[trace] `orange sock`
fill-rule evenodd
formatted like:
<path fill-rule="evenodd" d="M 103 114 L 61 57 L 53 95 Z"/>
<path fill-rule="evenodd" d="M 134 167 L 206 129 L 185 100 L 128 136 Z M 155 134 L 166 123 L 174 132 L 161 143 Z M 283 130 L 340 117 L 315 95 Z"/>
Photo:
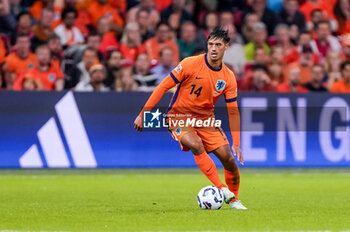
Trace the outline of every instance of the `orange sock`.
<path fill-rule="evenodd" d="M 235 195 L 235 200 L 238 200 L 238 196 L 240 181 L 240 176 L 238 166 L 236 170 L 232 172 L 233 171 L 229 171 L 225 169 L 224 168 L 225 180 L 227 185 L 230 191 L 234 193 Z"/>
<path fill-rule="evenodd" d="M 200 169 L 206 176 L 215 186 L 219 188 L 226 187 L 224 183 L 220 180 L 216 167 L 213 161 L 208 154 L 204 151 L 202 154 L 195 156 L 194 157 L 197 164 Z"/>

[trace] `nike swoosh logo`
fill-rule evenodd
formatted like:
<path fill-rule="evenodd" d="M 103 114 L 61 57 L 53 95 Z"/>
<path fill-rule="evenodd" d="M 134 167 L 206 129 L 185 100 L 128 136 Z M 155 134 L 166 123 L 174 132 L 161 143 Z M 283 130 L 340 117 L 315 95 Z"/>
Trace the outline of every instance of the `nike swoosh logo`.
<path fill-rule="evenodd" d="M 206 173 L 208 173 L 212 168 L 211 166 L 207 171 L 206 169 Z"/>
<path fill-rule="evenodd" d="M 200 77 L 199 77 L 195 77 L 195 79 L 204 79 Z"/>

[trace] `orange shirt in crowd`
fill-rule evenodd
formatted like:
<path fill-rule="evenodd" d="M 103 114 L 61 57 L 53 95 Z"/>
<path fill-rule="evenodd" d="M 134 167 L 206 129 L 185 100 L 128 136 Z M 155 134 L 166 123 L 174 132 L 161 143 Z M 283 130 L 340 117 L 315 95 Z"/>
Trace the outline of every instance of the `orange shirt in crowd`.
<path fill-rule="evenodd" d="M 13 87 L 14 90 L 21 90 L 22 88 L 23 78 L 28 75 L 29 76 L 33 78 L 38 80 L 41 84 L 44 90 L 54 90 L 55 88 L 55 82 L 59 79 L 60 79 L 64 78 L 64 75 L 62 71 L 55 65 L 51 65 L 49 69 L 45 72 L 40 71 L 36 68 L 29 70 L 27 73 L 23 74 L 18 78 L 16 80 Z"/>
<path fill-rule="evenodd" d="M 52 58 L 51 63 L 52 66 L 57 69 L 61 69 L 61 67 L 60 60 L 57 58 Z"/>
<path fill-rule="evenodd" d="M 284 82 L 284 83 L 279 84 L 276 89 L 278 91 L 276 92 L 285 93 L 290 93 L 292 92 L 290 86 L 289 87 L 288 83 Z M 308 89 L 307 89 L 301 85 L 300 85 L 296 87 L 296 92 L 299 93 L 304 93 L 309 92 Z"/>
<path fill-rule="evenodd" d="M 326 19 L 334 19 L 334 13 L 331 11 L 333 11 L 336 0 L 319 0 L 319 3 L 317 4 L 307 1 L 300 6 L 299 10 L 304 14 L 306 21 L 307 22 L 311 22 L 311 12 L 316 9 L 318 9 L 322 10 Z"/>
<path fill-rule="evenodd" d="M 104 5 L 102 5 L 98 2 L 95 0 L 96 1 L 92 2 L 88 9 L 88 14 L 90 19 L 90 23 L 94 26 L 96 27 L 98 21 L 101 17 L 105 16 L 110 19 L 111 22 L 117 25 L 122 26 L 124 25 L 124 22 L 122 18 L 118 13 L 115 7 L 108 3 Z"/>
<path fill-rule="evenodd" d="M 297 47 L 295 48 L 285 55 L 284 59 L 286 64 L 288 64 L 296 62 L 299 60 L 299 54 L 300 56 L 299 48 Z M 314 64 L 318 64 L 320 61 L 320 59 L 318 55 L 314 53 L 313 54 L 313 62 Z"/>
<path fill-rule="evenodd" d="M 109 3 L 114 7 L 121 11 L 126 11 L 127 7 L 127 1 L 125 0 L 110 0 Z"/>
<path fill-rule="evenodd" d="M 179 61 L 179 53 L 177 44 L 171 40 L 167 40 L 167 41 L 163 43 L 159 43 L 156 39 L 157 38 L 150 38 L 144 43 L 146 51 L 152 61 L 153 60 L 159 61 L 159 52 L 162 48 L 167 46 L 172 48 L 174 53 L 174 61 L 177 62 Z"/>
<path fill-rule="evenodd" d="M 36 1 L 31 7 L 29 11 L 32 16 L 33 17 L 37 20 L 40 20 L 44 6 L 42 2 L 43 1 Z M 54 5 L 53 9 L 55 13 L 54 20 L 56 20 L 58 19 L 63 8 L 58 6 L 56 6 Z"/>
<path fill-rule="evenodd" d="M 18 57 L 16 53 L 12 53 L 8 55 L 5 60 L 7 67 L 8 70 L 12 72 L 16 73 L 16 76 L 20 75 L 20 74 L 25 72 L 29 70 L 34 68 L 34 67 L 37 63 L 37 59 L 35 55 L 33 53 L 29 53 L 28 57 L 26 59 L 22 59 Z"/>
<path fill-rule="evenodd" d="M 2 39 L 0 37 L 0 64 L 1 64 L 5 61 L 6 53 L 7 49 L 6 51 L 6 47 Z"/>
<path fill-rule="evenodd" d="M 116 38 L 115 33 L 111 32 L 107 32 L 103 37 L 101 41 L 101 44 L 99 48 L 99 51 L 103 54 L 107 56 L 108 51 L 119 48 L 119 44 Z"/>
<path fill-rule="evenodd" d="M 119 51 L 120 50 L 122 54 L 125 59 L 128 59 L 133 62 L 136 60 L 137 55 L 141 54 L 146 52 L 144 45 L 140 45 L 136 48 L 130 48 L 125 45 L 126 44 L 122 44 L 121 43 Z"/>
<path fill-rule="evenodd" d="M 338 29 L 337 34 L 341 35 L 342 34 L 350 33 L 350 21 L 348 21 L 342 22 L 338 21 Z"/>
<path fill-rule="evenodd" d="M 75 6 L 76 9 L 78 10 L 82 10 L 87 11 L 91 4 L 94 0 L 81 0 L 83 1 L 78 1 Z"/>
<path fill-rule="evenodd" d="M 284 72 L 284 77 L 287 78 L 288 78 L 289 71 L 294 68 L 298 68 L 300 70 L 300 74 L 301 78 L 300 79 L 300 83 L 303 84 L 310 81 L 311 75 L 311 67 L 303 67 L 299 62 L 295 62 L 290 64 L 286 67 L 286 68 Z"/>
<path fill-rule="evenodd" d="M 41 26 L 38 24 L 33 26 L 32 26 L 31 30 L 37 38 L 43 41 L 47 41 L 49 37 L 53 32 L 54 31 L 50 28 L 45 29 Z"/>
<path fill-rule="evenodd" d="M 64 77 L 64 75 L 62 71 L 53 65 L 49 68 L 49 70 L 45 72 L 43 72 L 35 68 L 29 71 L 30 72 L 32 73 L 34 77 L 38 78 L 42 84 L 45 90 L 54 90 L 55 88 L 55 82 L 59 79 L 65 78 Z"/>
<path fill-rule="evenodd" d="M 346 84 L 346 83 L 342 77 L 341 79 L 333 83 L 333 84 L 330 89 L 330 92 L 335 93 L 350 93 L 350 85 Z"/>
<path fill-rule="evenodd" d="M 118 11 L 122 11 L 122 12 L 126 11 L 127 7 L 127 3 L 126 0 L 110 0 L 109 3 L 112 6 L 116 8 L 117 8 Z M 87 10 L 94 1 L 95 0 L 81 0 L 83 1 L 79 1 L 76 5 L 76 9 L 81 10 Z"/>

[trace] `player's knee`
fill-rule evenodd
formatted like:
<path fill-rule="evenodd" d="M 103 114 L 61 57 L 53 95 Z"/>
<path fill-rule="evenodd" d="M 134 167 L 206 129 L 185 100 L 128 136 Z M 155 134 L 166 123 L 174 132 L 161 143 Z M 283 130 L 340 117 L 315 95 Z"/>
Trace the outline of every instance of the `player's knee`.
<path fill-rule="evenodd" d="M 234 158 L 230 153 L 229 155 L 227 155 L 222 159 L 222 163 L 225 169 L 231 171 L 235 171 L 236 169 L 236 164 Z"/>
<path fill-rule="evenodd" d="M 203 144 L 201 140 L 194 140 L 196 141 L 192 141 L 190 144 L 190 148 L 194 155 L 199 155 L 203 153 L 204 152 L 204 148 Z"/>

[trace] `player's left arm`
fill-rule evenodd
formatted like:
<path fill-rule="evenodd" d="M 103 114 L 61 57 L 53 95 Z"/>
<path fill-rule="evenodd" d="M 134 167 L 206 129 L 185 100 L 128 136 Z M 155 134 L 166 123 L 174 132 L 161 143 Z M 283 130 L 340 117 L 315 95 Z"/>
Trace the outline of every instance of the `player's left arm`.
<path fill-rule="evenodd" d="M 232 148 L 234 155 L 237 156 L 238 161 L 243 165 L 244 165 L 244 161 L 242 153 L 240 147 L 240 115 L 237 102 L 237 86 L 236 81 L 234 76 L 232 76 L 229 81 L 225 93 L 225 99 L 229 118 L 229 122 L 232 138 L 232 144 L 233 142 Z"/>
<path fill-rule="evenodd" d="M 229 119 L 229 123 L 232 137 L 232 144 L 233 142 L 232 148 L 234 155 L 237 156 L 238 161 L 243 165 L 244 165 L 244 161 L 242 153 L 240 147 L 240 115 L 238 107 L 237 101 L 233 101 L 235 102 L 227 102 L 226 104 L 228 112 Z"/>

